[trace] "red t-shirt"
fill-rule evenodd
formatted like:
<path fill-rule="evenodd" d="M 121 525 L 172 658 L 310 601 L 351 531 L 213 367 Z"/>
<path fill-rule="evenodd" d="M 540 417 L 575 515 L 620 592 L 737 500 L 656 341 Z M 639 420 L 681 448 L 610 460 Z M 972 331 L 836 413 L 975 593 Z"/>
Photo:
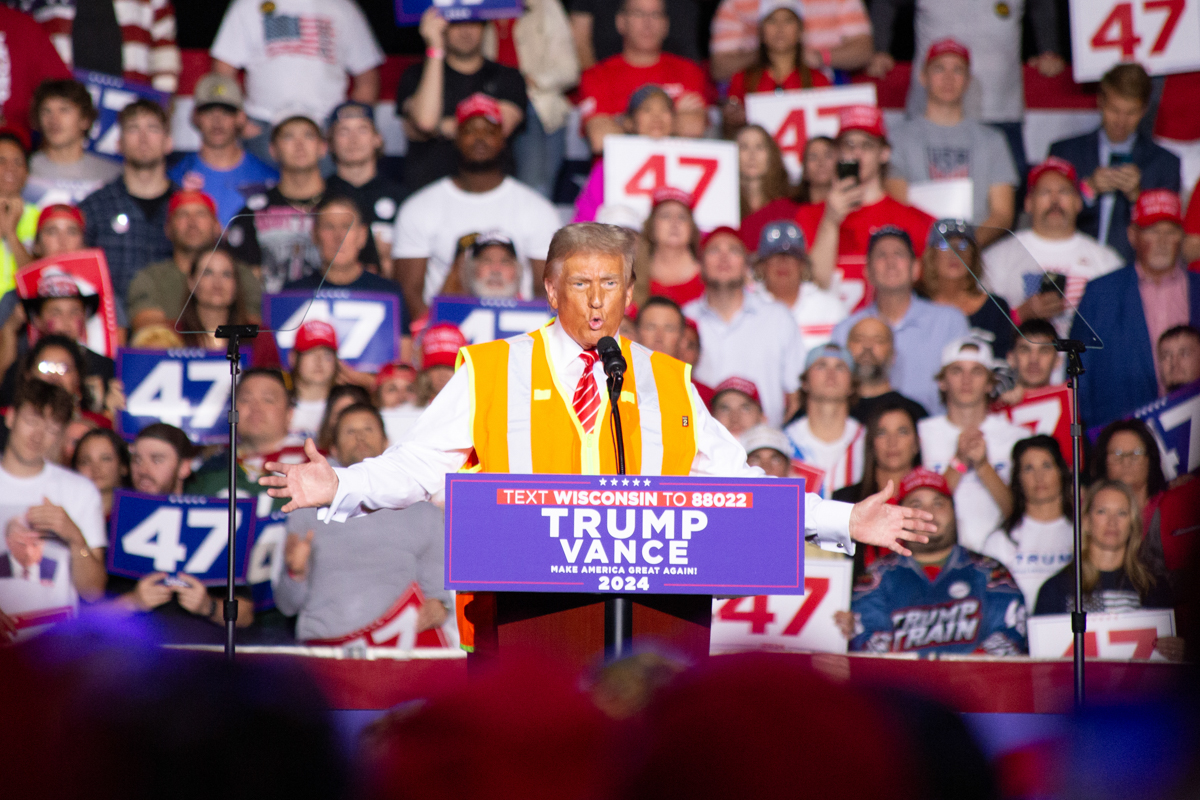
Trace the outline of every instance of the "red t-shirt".
<path fill-rule="evenodd" d="M 1200 139 L 1200 104 L 1196 103 L 1195 98 L 1200 95 L 1200 71 L 1166 76 L 1153 135 L 1180 141 L 1191 141 Z"/>
<path fill-rule="evenodd" d="M 900 203 L 886 195 L 882 200 L 851 212 L 841 224 L 837 267 L 841 273 L 842 293 L 849 298 L 861 288 L 861 294 L 853 310 L 858 310 L 870 302 L 873 294 L 865 279 L 865 268 L 867 249 L 871 233 L 887 225 L 895 225 L 909 233 L 918 259 L 922 254 L 933 218 L 917 208 Z M 824 203 L 802 205 L 796 213 L 795 219 L 805 236 L 810 249 L 816 238 L 817 231 L 825 209 Z"/>
<path fill-rule="evenodd" d="M 497 37 L 497 43 L 498 51 L 495 59 L 497 63 L 514 68 L 519 68 L 519 60 L 513 35 L 514 19 L 499 19 L 493 21 Z"/>
<path fill-rule="evenodd" d="M 665 297 L 682 306 L 704 294 L 705 284 L 698 273 L 690 280 L 680 284 L 666 285 L 650 280 L 650 295 Z"/>
<path fill-rule="evenodd" d="M 28 135 L 31 103 L 34 91 L 43 80 L 55 78 L 71 79 L 73 75 L 63 62 L 41 26 L 28 15 L 0 4 L 0 77 L 0 96 L 5 98 L 0 109 L 3 115 L 0 127 L 13 127 Z"/>
<path fill-rule="evenodd" d="M 787 77 L 781 85 L 776 82 L 768 70 L 763 70 L 756 86 L 747 89 L 745 84 L 746 71 L 738 72 L 731 78 L 728 91 L 728 96 L 744 102 L 747 92 L 771 92 L 777 90 L 799 90 L 804 88 L 799 71 L 794 69 Z M 814 70 L 810 70 L 811 82 L 811 88 L 819 88 L 828 87 L 832 85 L 828 78 L 821 72 Z"/>
<path fill-rule="evenodd" d="M 662 53 L 657 63 L 648 67 L 636 67 L 627 63 L 621 54 L 611 57 L 584 71 L 581 77 L 579 90 L 581 115 L 584 123 L 597 114 L 615 115 L 624 113 L 630 96 L 638 89 L 648 84 L 660 85 L 675 102 L 686 93 L 699 93 L 707 99 L 709 95 L 707 78 L 699 65 L 687 59 L 667 53 Z"/>
<path fill-rule="evenodd" d="M 772 201 L 743 219 L 739 232 L 744 244 L 748 251 L 753 252 L 757 250 L 763 228 L 769 223 L 784 220 L 793 220 L 801 205 L 783 196 Z M 811 239 L 806 243 L 811 247 Z"/>

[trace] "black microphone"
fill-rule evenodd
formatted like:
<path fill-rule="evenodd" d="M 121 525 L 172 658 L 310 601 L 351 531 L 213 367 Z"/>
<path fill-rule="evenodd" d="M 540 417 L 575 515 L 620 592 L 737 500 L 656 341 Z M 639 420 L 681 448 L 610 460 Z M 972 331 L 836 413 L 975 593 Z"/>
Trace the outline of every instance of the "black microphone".
<path fill-rule="evenodd" d="M 596 347 L 597 352 L 602 362 L 605 373 L 609 378 L 622 377 L 627 366 L 625 359 L 618 344 L 613 337 L 607 336 L 600 339 Z"/>

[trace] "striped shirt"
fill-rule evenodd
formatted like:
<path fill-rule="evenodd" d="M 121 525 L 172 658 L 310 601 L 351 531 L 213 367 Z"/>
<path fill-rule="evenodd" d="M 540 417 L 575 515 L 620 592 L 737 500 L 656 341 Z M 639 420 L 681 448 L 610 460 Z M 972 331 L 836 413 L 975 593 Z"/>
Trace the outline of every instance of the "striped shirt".
<path fill-rule="evenodd" d="M 123 79 L 150 85 L 161 91 L 173 93 L 177 90 L 182 58 L 176 42 L 175 12 L 171 0 L 114 0 L 114 11 L 121 30 Z M 75 0 L 36 0 L 27 11 L 41 24 L 65 63 L 69 66 L 73 64 L 72 30 L 76 12 Z"/>
<path fill-rule="evenodd" d="M 807 47 L 817 50 L 832 50 L 852 38 L 864 35 L 871 36 L 872 30 L 862 0 L 801 0 L 804 26 L 804 42 Z M 759 48 L 758 21 L 760 0 L 722 0 L 712 22 L 710 49 L 713 54 L 754 51 Z"/>

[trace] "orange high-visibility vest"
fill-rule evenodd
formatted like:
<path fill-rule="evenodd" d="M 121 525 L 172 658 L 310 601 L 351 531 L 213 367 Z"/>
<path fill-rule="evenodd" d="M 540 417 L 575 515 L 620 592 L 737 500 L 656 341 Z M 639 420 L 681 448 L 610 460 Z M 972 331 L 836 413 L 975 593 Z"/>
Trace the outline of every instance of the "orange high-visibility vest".
<path fill-rule="evenodd" d="M 471 346 L 460 351 L 458 365 L 468 372 L 474 469 L 486 472 L 582 474 L 615 474 L 617 469 L 608 392 L 601 386 L 601 405 L 593 432 L 585 433 L 571 404 L 575 388 L 563 386 L 550 364 L 545 327 L 532 333 Z M 690 365 L 621 338 L 620 344 L 627 366 L 619 404 L 628 474 L 661 475 L 688 475 L 696 453 L 696 412 L 692 404 Z M 456 603 L 461 643 L 465 649 L 473 649 L 473 627 L 462 612 L 471 595 L 461 592 Z"/>

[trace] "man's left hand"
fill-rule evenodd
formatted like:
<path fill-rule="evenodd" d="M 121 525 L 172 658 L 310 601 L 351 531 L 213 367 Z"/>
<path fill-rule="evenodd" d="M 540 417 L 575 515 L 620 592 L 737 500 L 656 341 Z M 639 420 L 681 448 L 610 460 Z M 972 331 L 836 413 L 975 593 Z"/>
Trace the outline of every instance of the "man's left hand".
<path fill-rule="evenodd" d="M 936 532 L 932 514 L 923 510 L 887 504 L 894 491 L 894 482 L 889 480 L 887 486 L 881 491 L 854 505 L 850 516 L 849 529 L 851 538 L 858 542 L 884 547 L 905 556 L 910 556 L 911 552 L 904 546 L 903 541 L 927 542 L 929 538 L 923 534 Z"/>

